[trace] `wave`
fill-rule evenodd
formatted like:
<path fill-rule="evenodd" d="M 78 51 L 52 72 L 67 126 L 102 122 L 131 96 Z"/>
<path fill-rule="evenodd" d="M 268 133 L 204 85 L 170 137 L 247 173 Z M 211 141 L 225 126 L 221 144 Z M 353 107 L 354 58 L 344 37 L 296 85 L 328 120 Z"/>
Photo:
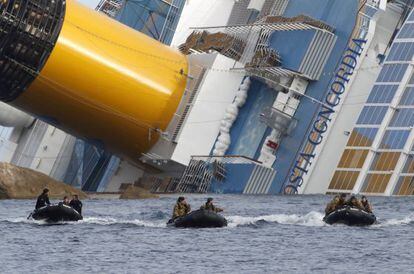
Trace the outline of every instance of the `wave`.
<path fill-rule="evenodd" d="M 87 217 L 82 220 L 75 222 L 69 222 L 47 223 L 48 222 L 24 218 L 17 218 L 4 220 L 3 222 L 17 224 L 21 224 L 44 225 L 83 225 L 87 224 L 104 225 L 131 225 L 141 227 L 150 227 L 157 228 L 166 227 L 166 222 L 157 222 L 159 223 L 154 222 L 146 221 L 138 219 L 126 220 L 119 220 L 114 218 L 106 217 Z"/>
<path fill-rule="evenodd" d="M 373 226 L 374 227 L 381 227 L 394 226 L 405 225 L 409 225 L 414 223 L 414 214 L 412 214 L 410 215 L 400 219 L 394 218 L 396 219 L 392 219 L 384 220 L 378 219 L 378 223 Z"/>
<path fill-rule="evenodd" d="M 18 218 L 2 220 L 0 223 L 18 224 L 37 225 L 41 226 L 44 225 L 51 225 L 51 224 L 41 220 L 28 219 L 24 217 L 20 217 Z M 62 224 L 66 224 L 63 222 L 59 223 L 56 223 L 56 225 Z"/>
<path fill-rule="evenodd" d="M 269 224 L 275 224 L 292 225 L 318 227 L 328 226 L 323 220 L 324 214 L 316 211 L 312 211 L 304 215 L 294 214 L 278 214 L 258 216 L 226 216 L 229 228 L 234 228 L 248 226 L 258 227 Z M 61 222 L 56 224 L 67 225 L 86 225 L 90 224 L 97 225 L 127 225 L 139 227 L 162 228 L 167 227 L 165 219 L 154 221 L 138 219 L 118 219 L 110 217 L 86 217 L 82 220 L 77 222 Z M 378 223 L 371 226 L 374 228 L 408 225 L 414 224 L 414 213 L 403 218 L 387 219 L 378 219 Z M 43 221 L 37 221 L 23 217 L 20 218 L 8 219 L 1 221 L 2 222 L 17 224 L 51 225 Z"/>
<path fill-rule="evenodd" d="M 146 227 L 161 228 L 166 227 L 166 222 L 154 222 L 137 219 L 127 220 L 119 220 L 115 218 L 101 217 L 87 217 L 82 220 L 75 223 L 73 224 L 87 224 L 108 225 L 115 225 L 119 224 L 126 225 L 132 225 L 142 227 Z"/>
<path fill-rule="evenodd" d="M 301 215 L 293 214 L 289 215 L 285 214 L 281 214 L 267 215 L 255 217 L 231 216 L 226 217 L 228 220 L 228 227 L 251 226 L 256 226 L 268 223 L 274 223 L 290 225 L 313 226 L 323 226 L 327 224 L 322 221 L 324 216 L 321 212 L 312 211 L 305 215 Z"/>
<path fill-rule="evenodd" d="M 310 226 L 319 227 L 324 226 L 328 226 L 323 220 L 324 214 L 319 212 L 313 211 L 304 215 L 290 214 L 292 215 L 282 214 L 266 215 L 262 216 L 252 217 L 235 216 L 231 216 L 225 217 L 229 220 L 228 227 L 253 226 L 259 226 L 274 223 L 288 225 Z M 397 226 L 414 224 L 414 214 L 398 219 L 383 219 L 385 220 L 378 219 L 378 223 L 377 223 L 372 226 L 373 228 L 393 226 Z"/>
<path fill-rule="evenodd" d="M 292 214 L 294 215 L 278 214 L 253 217 L 235 216 L 226 216 L 228 223 L 228 227 L 231 228 L 247 226 L 259 226 L 265 224 L 269 224 L 273 223 L 294 225 L 313 226 L 323 226 L 326 224 L 322 221 L 323 217 L 323 213 L 313 211 L 305 215 L 300 215 Z M 129 225 L 141 227 L 164 228 L 166 227 L 166 220 L 152 221 L 137 219 L 125 220 L 127 219 L 118 219 L 110 217 L 85 217 L 84 219 L 77 222 L 61 222 L 57 224 L 84 225 L 92 224 L 97 225 Z M 5 221 L 12 223 L 19 223 L 41 225 L 47 225 L 47 222 L 41 221 L 29 220 L 25 218 L 14 218 L 16 219 L 7 220 Z"/>

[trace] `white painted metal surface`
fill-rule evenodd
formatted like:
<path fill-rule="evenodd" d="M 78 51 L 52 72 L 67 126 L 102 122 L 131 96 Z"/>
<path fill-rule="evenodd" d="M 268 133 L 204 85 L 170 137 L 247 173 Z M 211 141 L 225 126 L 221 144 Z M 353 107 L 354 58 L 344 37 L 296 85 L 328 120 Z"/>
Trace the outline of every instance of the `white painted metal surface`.
<path fill-rule="evenodd" d="M 35 119 L 31 116 L 5 103 L 1 102 L 0 103 L 0 125 L 6 127 L 20 127 L 18 128 L 28 127 L 33 123 Z"/>

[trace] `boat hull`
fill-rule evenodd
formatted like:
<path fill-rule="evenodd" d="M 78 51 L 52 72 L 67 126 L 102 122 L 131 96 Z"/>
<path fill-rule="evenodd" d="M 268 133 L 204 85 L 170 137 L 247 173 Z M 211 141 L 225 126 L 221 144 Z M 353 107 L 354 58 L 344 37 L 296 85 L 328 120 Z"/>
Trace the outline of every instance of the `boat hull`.
<path fill-rule="evenodd" d="M 52 222 L 77 221 L 82 220 L 83 218 L 76 210 L 69 206 L 68 206 L 60 204 L 58 205 L 53 205 L 40 208 L 34 211 L 31 215 L 31 217 L 35 220 L 40 220 L 48 222 Z"/>
<path fill-rule="evenodd" d="M 186 228 L 200 228 L 219 227 L 223 227 L 227 226 L 227 220 L 222 216 L 212 211 L 206 210 L 198 210 L 192 212 L 186 216 L 178 218 L 174 220 L 170 220 L 168 223 L 169 226 L 179 227 Z"/>
<path fill-rule="evenodd" d="M 336 210 L 325 216 L 323 220 L 329 224 L 334 224 L 338 223 L 347 225 L 352 226 L 366 226 L 374 224 L 376 221 L 375 215 L 356 208 L 349 207 L 345 207 Z"/>

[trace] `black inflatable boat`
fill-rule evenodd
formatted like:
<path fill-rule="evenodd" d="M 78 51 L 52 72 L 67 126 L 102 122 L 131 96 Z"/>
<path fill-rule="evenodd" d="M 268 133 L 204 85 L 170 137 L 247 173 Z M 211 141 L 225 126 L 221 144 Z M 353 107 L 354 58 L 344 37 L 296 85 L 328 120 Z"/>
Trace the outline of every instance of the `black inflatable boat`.
<path fill-rule="evenodd" d="M 366 226 L 374 224 L 376 221 L 376 215 L 372 214 L 357 208 L 346 206 L 348 207 L 343 207 L 336 210 L 325 216 L 323 220 L 325 222 L 328 224 L 334 224 L 338 223 L 347 225 L 352 226 Z"/>
<path fill-rule="evenodd" d="M 227 226 L 227 220 L 222 216 L 212 211 L 208 210 L 196 210 L 183 217 L 177 218 L 174 220 L 171 219 L 166 225 L 173 226 L 183 228 L 205 228 L 222 227 Z"/>
<path fill-rule="evenodd" d="M 44 207 L 38 209 L 33 211 L 30 217 L 34 219 L 35 220 L 40 220 L 48 222 L 52 222 L 73 221 L 78 221 L 83 219 L 83 218 L 76 210 L 69 206 L 61 204 L 57 204 L 59 205 L 52 205 Z"/>

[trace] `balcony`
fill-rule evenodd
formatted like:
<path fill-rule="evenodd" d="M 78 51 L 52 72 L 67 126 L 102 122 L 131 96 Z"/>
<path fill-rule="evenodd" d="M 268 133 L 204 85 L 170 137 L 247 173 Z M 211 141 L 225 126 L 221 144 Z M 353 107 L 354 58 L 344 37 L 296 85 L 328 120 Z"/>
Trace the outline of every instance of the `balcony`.
<path fill-rule="evenodd" d="M 291 116 L 275 108 L 269 107 L 268 107 L 264 109 L 260 115 L 260 120 L 265 124 L 271 128 L 277 130 L 281 133 L 281 136 L 291 135 L 290 134 L 296 126 L 298 121 Z"/>

